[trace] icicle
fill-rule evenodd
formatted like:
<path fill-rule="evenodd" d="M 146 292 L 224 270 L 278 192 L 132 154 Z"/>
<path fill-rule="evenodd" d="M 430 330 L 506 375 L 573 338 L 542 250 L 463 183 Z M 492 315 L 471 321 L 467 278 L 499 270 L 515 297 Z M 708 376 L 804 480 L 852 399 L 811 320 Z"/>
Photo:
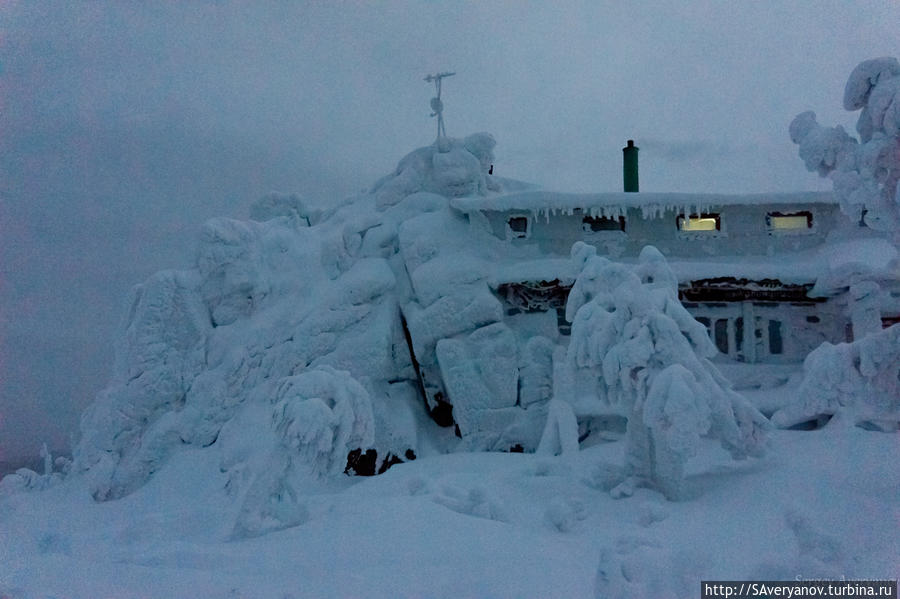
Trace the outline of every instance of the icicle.
<path fill-rule="evenodd" d="M 47 444 L 43 442 L 40 453 L 40 456 L 43 460 L 44 476 L 49 476 L 52 474 L 53 466 L 52 455 L 48 448 Z"/>

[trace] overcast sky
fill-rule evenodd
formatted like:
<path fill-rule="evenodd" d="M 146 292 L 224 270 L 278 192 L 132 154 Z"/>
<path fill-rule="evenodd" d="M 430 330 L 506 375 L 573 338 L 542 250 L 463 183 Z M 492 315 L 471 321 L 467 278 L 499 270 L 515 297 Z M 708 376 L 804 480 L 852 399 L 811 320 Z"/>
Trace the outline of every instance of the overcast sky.
<path fill-rule="evenodd" d="M 495 172 L 564 190 L 605 191 L 621 189 L 621 146 L 632 137 L 641 149 L 641 190 L 751 192 L 828 189 L 830 185 L 804 170 L 786 131 L 795 114 L 813 108 L 823 124 L 842 123 L 851 132 L 856 116 L 840 110 L 844 83 L 853 67 L 866 58 L 900 54 L 900 2 L 874 2 L 524 2 L 49 2 L 4 0 L 0 10 L 0 460 L 38 451 L 41 442 L 67 447 L 81 411 L 106 382 L 113 358 L 113 336 L 129 288 L 159 269 L 189 267 L 199 225 L 211 216 L 246 217 L 248 204 L 271 190 L 298 192 L 317 202 L 335 201 L 360 190 L 391 170 L 406 152 L 433 141 L 436 127 L 427 104 L 434 89 L 421 79 L 429 72 L 456 70 L 443 89 L 447 131 L 452 137 L 487 130 L 497 138 Z"/>

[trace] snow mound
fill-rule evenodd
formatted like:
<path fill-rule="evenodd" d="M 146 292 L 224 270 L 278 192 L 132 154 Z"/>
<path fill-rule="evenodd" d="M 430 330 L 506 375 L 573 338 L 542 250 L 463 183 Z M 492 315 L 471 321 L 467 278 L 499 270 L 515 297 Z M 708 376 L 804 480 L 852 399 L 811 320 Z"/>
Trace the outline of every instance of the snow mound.
<path fill-rule="evenodd" d="M 232 538 L 246 538 L 301 524 L 310 517 L 304 496 L 321 484 L 320 480 L 343 472 L 351 449 L 370 447 L 374 440 L 374 418 L 369 393 L 349 373 L 326 366 L 320 366 L 296 375 L 283 378 L 276 385 L 271 407 L 259 404 L 250 406 L 224 426 L 220 435 L 222 458 L 220 469 L 227 477 L 226 490 L 240 505 L 232 527 Z"/>

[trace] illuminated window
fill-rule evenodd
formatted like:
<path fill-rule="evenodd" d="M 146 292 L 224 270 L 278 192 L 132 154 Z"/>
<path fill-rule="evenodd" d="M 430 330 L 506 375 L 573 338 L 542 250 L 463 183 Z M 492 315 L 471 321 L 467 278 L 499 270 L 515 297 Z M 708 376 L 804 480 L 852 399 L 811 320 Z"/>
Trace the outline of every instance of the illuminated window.
<path fill-rule="evenodd" d="M 526 216 L 512 216 L 507 221 L 507 235 L 508 239 L 526 238 L 530 235 L 530 219 Z"/>
<path fill-rule="evenodd" d="M 791 213 L 771 212 L 767 214 L 766 219 L 767 227 L 769 231 L 782 231 L 786 232 L 795 231 L 805 231 L 811 228 L 813 219 L 811 212 L 806 211 Z"/>
<path fill-rule="evenodd" d="M 721 230 L 721 224 L 720 215 L 711 213 L 709 214 L 691 215 L 686 217 L 683 213 L 677 217 L 677 227 L 679 231 L 686 232 L 712 232 Z"/>
<path fill-rule="evenodd" d="M 619 231 L 625 231 L 625 218 L 621 216 L 617 218 L 595 217 L 587 216 L 583 218 L 583 223 L 582 227 L 584 232 Z"/>

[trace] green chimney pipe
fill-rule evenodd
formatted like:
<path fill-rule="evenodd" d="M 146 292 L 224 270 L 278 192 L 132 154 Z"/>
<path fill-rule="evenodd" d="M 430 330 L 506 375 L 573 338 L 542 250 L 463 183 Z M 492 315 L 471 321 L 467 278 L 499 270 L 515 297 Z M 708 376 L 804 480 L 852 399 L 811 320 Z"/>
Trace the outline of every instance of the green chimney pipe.
<path fill-rule="evenodd" d="M 627 140 L 627 147 L 623 148 L 623 168 L 624 192 L 639 192 L 638 162 L 638 156 L 639 148 L 635 146 L 633 140 Z"/>

